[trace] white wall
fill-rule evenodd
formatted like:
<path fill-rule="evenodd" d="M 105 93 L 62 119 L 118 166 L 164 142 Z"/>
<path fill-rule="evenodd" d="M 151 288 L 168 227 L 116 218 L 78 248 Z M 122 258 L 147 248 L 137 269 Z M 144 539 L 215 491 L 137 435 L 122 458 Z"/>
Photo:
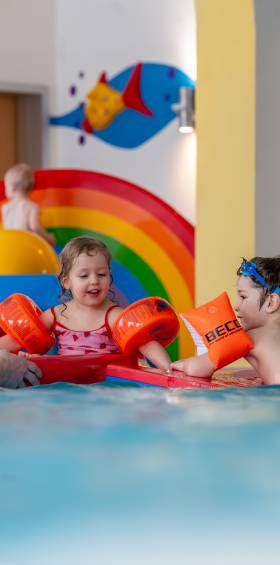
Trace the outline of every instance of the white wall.
<path fill-rule="evenodd" d="M 75 107 L 77 102 L 68 95 L 69 85 L 76 83 L 79 70 L 86 70 L 86 77 L 80 83 L 79 99 L 84 102 L 86 94 L 98 78 L 101 70 L 106 70 L 109 78 L 129 66 L 141 61 L 169 64 L 179 68 L 195 79 L 196 75 L 196 54 L 194 0 L 113 0 L 0 0 L 1 27 L 0 42 L 0 85 L 15 83 L 26 87 L 35 85 L 49 87 L 49 110 L 51 115 L 59 115 Z M 77 145 L 77 130 L 49 127 L 50 153 L 50 167 L 86 168 L 122 177 L 152 191 L 172 205 L 191 222 L 195 222 L 195 177 L 196 143 L 195 134 L 183 135 L 178 133 L 177 122 L 173 121 L 161 132 L 139 148 L 127 150 L 109 146 L 93 136 L 87 136 L 86 146 Z"/>
<path fill-rule="evenodd" d="M 1 31 L 0 36 L 0 82 L 12 83 L 53 87 L 55 60 L 55 27 L 54 0 L 0 0 Z"/>
<path fill-rule="evenodd" d="M 43 162 L 48 168 L 50 151 L 48 135 L 49 131 L 48 122 L 49 109 L 52 105 L 52 97 L 55 92 L 55 23 L 54 0 L 0 0 L 0 18 L 1 23 L 0 44 L 0 91 L 20 93 L 37 93 L 43 94 L 41 110 L 42 114 L 38 117 L 38 106 L 35 112 L 35 121 L 42 118 L 44 123 L 42 131 L 43 135 L 38 144 L 40 157 L 39 162 Z M 22 153 L 27 155 L 30 150 L 36 163 L 38 155 L 34 151 L 31 143 L 27 143 L 31 147 Z M 52 140 L 52 155 L 56 154 L 56 140 Z M 28 105 L 28 112 L 31 112 L 31 106 Z M 36 131 L 40 131 L 39 124 Z"/>
<path fill-rule="evenodd" d="M 74 83 L 79 85 L 79 100 L 84 102 L 86 94 L 96 81 L 101 71 L 106 70 L 109 78 L 129 66 L 141 61 L 169 64 L 178 67 L 194 79 L 196 78 L 196 54 L 194 0 L 129 0 L 56 0 L 56 90 L 51 109 L 52 115 L 60 115 L 76 107 L 77 102 L 68 95 L 69 86 Z M 53 147 L 58 148 L 52 152 L 51 165 L 55 167 L 73 167 L 90 169 L 122 177 L 148 189 L 172 205 L 191 222 L 195 222 L 195 177 L 196 143 L 195 134 L 183 135 L 178 132 L 177 121 L 173 121 L 161 132 L 142 146 L 132 150 L 125 150 L 107 145 L 93 136 L 87 136 L 86 146 L 79 146 L 77 142 L 78 132 L 67 128 L 51 128 L 51 139 Z M 78 73 L 81 69 L 87 73 L 83 81 L 78 81 Z"/>

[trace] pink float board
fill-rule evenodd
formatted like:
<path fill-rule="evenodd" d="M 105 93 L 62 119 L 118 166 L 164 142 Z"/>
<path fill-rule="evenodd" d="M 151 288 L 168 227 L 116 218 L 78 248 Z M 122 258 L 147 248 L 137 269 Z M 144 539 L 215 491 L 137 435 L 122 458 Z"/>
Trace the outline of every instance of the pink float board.
<path fill-rule="evenodd" d="M 170 373 L 162 372 L 156 369 L 151 369 L 120 366 L 117 364 L 110 364 L 106 366 L 105 376 L 105 380 L 110 381 L 128 382 L 146 385 L 168 388 L 180 387 L 181 388 L 206 388 L 213 389 L 229 387 L 241 387 L 246 388 L 258 386 L 262 384 L 261 379 L 255 376 L 251 370 L 231 370 L 217 371 L 212 378 L 202 378 L 187 376 L 180 372 L 176 371 L 171 371 Z"/>
<path fill-rule="evenodd" d="M 181 387 L 188 388 L 209 388 L 213 389 L 227 387 L 252 387 L 262 385 L 261 380 L 253 374 L 252 370 L 227 370 L 217 371 L 212 378 L 198 378 L 187 376 L 180 372 L 176 371 L 166 372 L 150 368 L 143 368 L 135 365 L 134 359 L 126 356 L 117 354 L 97 356 L 93 354 L 86 355 L 64 356 L 45 356 L 33 357 L 32 360 L 41 368 L 43 376 L 42 375 L 41 384 L 51 384 L 57 382 L 68 382 L 78 384 L 92 384 L 107 381 L 129 382 L 144 385 L 157 386 L 167 388 Z"/>

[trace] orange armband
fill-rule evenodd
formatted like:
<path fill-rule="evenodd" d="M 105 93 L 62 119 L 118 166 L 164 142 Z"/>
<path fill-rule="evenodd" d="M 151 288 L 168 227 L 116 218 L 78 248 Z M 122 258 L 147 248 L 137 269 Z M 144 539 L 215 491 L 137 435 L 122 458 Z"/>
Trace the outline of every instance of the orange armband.
<path fill-rule="evenodd" d="M 215 299 L 197 308 L 189 310 L 182 314 L 202 337 L 205 344 L 208 350 L 209 357 L 217 369 L 221 368 L 230 363 L 238 359 L 247 355 L 254 345 L 254 343 L 241 326 L 235 315 L 226 291 Z"/>
<path fill-rule="evenodd" d="M 156 340 L 165 347 L 173 341 L 179 332 L 179 321 L 175 312 L 169 303 L 165 300 L 159 297 L 149 297 L 137 301 L 125 308 L 117 318 L 112 329 L 113 337 L 123 353 L 128 354 L 150 341 Z"/>
<path fill-rule="evenodd" d="M 42 312 L 32 299 L 23 294 L 15 293 L 0 303 L 0 325 L 4 332 L 14 339 L 18 344 L 30 353 L 44 354 L 55 344 L 55 336 L 44 325 L 40 318 Z"/>

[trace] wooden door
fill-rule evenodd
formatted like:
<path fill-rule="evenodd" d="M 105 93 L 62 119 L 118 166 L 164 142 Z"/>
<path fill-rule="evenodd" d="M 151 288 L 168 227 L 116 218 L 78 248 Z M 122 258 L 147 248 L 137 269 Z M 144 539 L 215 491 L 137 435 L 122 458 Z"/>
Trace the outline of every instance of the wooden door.
<path fill-rule="evenodd" d="M 1 93 L 0 96 L 0 178 L 2 179 L 5 172 L 11 166 L 16 163 L 17 157 L 17 96 L 14 94 L 7 94 Z"/>

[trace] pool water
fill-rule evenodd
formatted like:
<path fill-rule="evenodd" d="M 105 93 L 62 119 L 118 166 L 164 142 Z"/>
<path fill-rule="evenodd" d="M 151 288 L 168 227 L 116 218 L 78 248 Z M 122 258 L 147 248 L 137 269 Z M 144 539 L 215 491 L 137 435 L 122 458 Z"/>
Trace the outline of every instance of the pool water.
<path fill-rule="evenodd" d="M 278 563 L 278 527 L 280 515 L 280 387 L 261 387 L 249 389 L 203 390 L 174 390 L 113 384 L 86 386 L 58 384 L 15 391 L 1 389 L 0 400 L 0 532 L 1 564 L 102 564 L 182 563 L 195 564 Z"/>

